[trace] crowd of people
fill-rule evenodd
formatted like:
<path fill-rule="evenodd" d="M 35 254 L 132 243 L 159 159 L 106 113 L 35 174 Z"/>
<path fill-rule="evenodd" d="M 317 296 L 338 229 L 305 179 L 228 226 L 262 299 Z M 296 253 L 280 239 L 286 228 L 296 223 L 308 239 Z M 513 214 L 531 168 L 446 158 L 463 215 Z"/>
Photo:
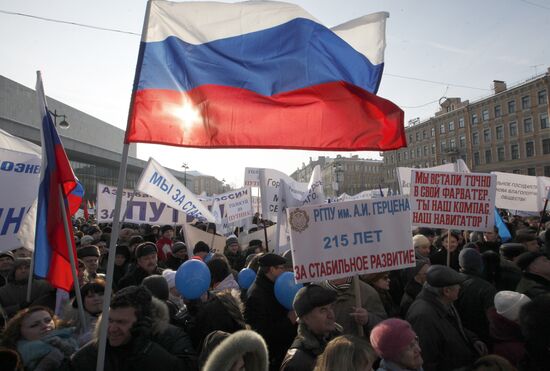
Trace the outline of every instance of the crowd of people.
<path fill-rule="evenodd" d="M 297 292 L 290 310 L 279 302 L 274 291 L 277 278 L 294 267 L 289 250 L 280 255 L 267 251 L 263 240 L 253 240 L 241 247 L 237 236 L 263 227 L 260 220 L 249 230 L 238 229 L 226 239 L 225 253 L 212 253 L 207 240 L 188 246 L 179 227 L 123 224 L 115 246 L 109 246 L 111 227 L 80 219 L 74 221 L 78 261 L 78 281 L 84 314 L 80 315 L 74 290 L 64 297 L 45 280 L 30 277 L 31 253 L 23 248 L 0 253 L 0 308 L 2 316 L 0 370 L 95 370 L 99 349 L 98 341 L 105 287 L 105 274 L 109 254 L 115 254 L 112 297 L 110 301 L 104 370 L 258 370 L 305 371 L 368 370 L 396 371 L 505 370 L 537 371 L 550 369 L 550 223 L 537 217 L 504 216 L 512 239 L 503 243 L 496 229 L 485 233 L 417 228 L 411 236 L 416 258 L 415 267 L 307 284 Z M 189 300 L 183 297 L 176 284 L 176 272 L 181 265 L 191 259 L 203 261 L 211 273 L 210 287 L 197 299 Z M 238 274 L 244 267 L 257 272 L 253 283 L 245 288 L 239 285 Z M 199 223 L 196 227 L 215 234 L 215 226 Z M 32 279 L 30 301 L 27 296 L 28 279 Z"/>

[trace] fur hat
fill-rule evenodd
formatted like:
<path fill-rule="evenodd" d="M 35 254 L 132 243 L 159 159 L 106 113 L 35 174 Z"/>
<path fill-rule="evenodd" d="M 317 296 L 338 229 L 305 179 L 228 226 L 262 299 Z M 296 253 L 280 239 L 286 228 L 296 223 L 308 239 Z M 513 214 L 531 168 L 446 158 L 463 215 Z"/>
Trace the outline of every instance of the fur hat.
<path fill-rule="evenodd" d="M 81 246 L 85 245 L 89 245 L 93 243 L 94 242 L 94 238 L 93 237 L 89 235 L 84 235 L 80 240 L 80 244 Z"/>
<path fill-rule="evenodd" d="M 208 358 L 203 369 L 205 371 L 229 371 L 233 365 L 240 357 L 244 357 L 245 367 L 246 370 L 264 371 L 268 371 L 268 355 L 266 343 L 260 335 L 253 331 L 249 330 L 242 330 L 231 335 L 219 344 Z"/>
<path fill-rule="evenodd" d="M 100 257 L 100 252 L 98 247 L 94 245 L 88 245 L 83 247 L 82 247 L 77 250 L 77 256 L 79 259 L 83 259 L 83 258 L 92 256 L 93 257 Z"/>
<path fill-rule="evenodd" d="M 531 301 L 531 299 L 525 295 L 517 292 L 511 291 L 500 291 L 495 295 L 494 299 L 494 303 L 497 313 L 506 318 L 512 321 L 518 321 L 519 317 L 519 313 L 522 306 L 527 303 Z"/>
<path fill-rule="evenodd" d="M 397 318 L 391 318 L 381 322 L 372 329 L 370 336 L 370 341 L 372 346 L 378 355 L 383 359 L 393 361 L 397 360 L 399 356 L 416 337 L 416 334 L 408 322 Z"/>
<path fill-rule="evenodd" d="M 153 254 L 157 254 L 157 248 L 155 244 L 151 242 L 146 242 L 139 244 L 135 249 L 135 254 L 136 258 L 139 258 L 148 255 Z"/>

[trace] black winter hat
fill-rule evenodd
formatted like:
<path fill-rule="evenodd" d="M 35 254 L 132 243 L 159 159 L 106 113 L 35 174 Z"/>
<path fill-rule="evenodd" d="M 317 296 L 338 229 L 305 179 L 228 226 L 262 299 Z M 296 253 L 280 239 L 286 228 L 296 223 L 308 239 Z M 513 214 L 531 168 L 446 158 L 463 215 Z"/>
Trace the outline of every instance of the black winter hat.
<path fill-rule="evenodd" d="M 161 230 L 161 233 L 165 233 L 167 231 L 172 230 L 173 232 L 174 228 L 170 225 L 163 225 L 160 230 Z"/>
<path fill-rule="evenodd" d="M 429 285 L 433 287 L 440 288 L 462 283 L 467 277 L 463 274 L 458 273 L 453 269 L 449 267 L 441 265 L 432 265 L 427 272 L 427 281 Z"/>
<path fill-rule="evenodd" d="M 518 256 L 526 251 L 526 250 L 525 246 L 521 243 L 513 242 L 509 242 L 511 243 L 505 243 L 500 246 L 500 255 L 501 255 L 510 260 Z"/>
<path fill-rule="evenodd" d="M 273 253 L 267 253 L 265 254 L 259 258 L 259 265 L 262 267 L 270 267 L 275 266 L 284 265 L 287 263 L 286 259 L 281 256 L 278 255 Z"/>
<path fill-rule="evenodd" d="M 143 242 L 137 246 L 135 250 L 135 254 L 136 258 L 140 258 L 141 257 L 152 254 L 157 254 L 157 248 L 155 244 L 151 242 Z"/>
<path fill-rule="evenodd" d="M 83 259 L 85 257 L 89 257 L 91 256 L 100 258 L 100 252 L 98 247 L 94 245 L 88 245 L 83 247 L 82 247 L 77 250 L 77 256 L 79 259 Z"/>
<path fill-rule="evenodd" d="M 185 243 L 181 241 L 178 241 L 174 243 L 171 248 L 173 254 L 174 254 L 182 250 L 188 251 L 187 250 L 186 245 Z"/>
<path fill-rule="evenodd" d="M 527 270 L 527 269 L 533 261 L 542 256 L 545 256 L 541 253 L 535 252 L 525 252 L 518 256 L 517 260 L 516 261 L 517 266 L 523 271 Z"/>
<path fill-rule="evenodd" d="M 314 284 L 309 285 L 301 288 L 296 295 L 293 302 L 293 307 L 298 317 L 301 317 L 312 311 L 315 308 L 330 304 L 336 301 L 337 297 L 337 294 L 335 290 L 330 289 Z"/>
<path fill-rule="evenodd" d="M 168 284 L 166 280 L 163 276 L 159 275 L 151 275 L 142 280 L 142 285 L 147 287 L 154 297 L 163 301 L 169 300 L 169 288 Z"/>

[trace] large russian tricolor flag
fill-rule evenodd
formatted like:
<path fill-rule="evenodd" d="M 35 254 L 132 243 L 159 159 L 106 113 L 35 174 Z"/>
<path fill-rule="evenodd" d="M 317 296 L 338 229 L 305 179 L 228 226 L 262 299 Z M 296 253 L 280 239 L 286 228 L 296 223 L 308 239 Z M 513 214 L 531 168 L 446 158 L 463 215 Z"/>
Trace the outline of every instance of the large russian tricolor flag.
<path fill-rule="evenodd" d="M 384 67 L 385 23 L 388 13 L 377 13 L 361 17 L 331 29 L 327 28 L 300 7 L 282 2 L 258 1 L 232 4 L 201 2 L 177 3 L 151 0 L 148 6 L 137 69 L 126 142 L 145 142 L 190 147 L 225 148 L 274 148 L 332 150 L 389 150 L 406 146 L 403 111 L 393 103 L 376 95 Z"/>
<path fill-rule="evenodd" d="M 34 274 L 39 277 L 46 278 L 53 286 L 70 292 L 73 284 L 73 277 L 70 264 L 69 247 L 76 256 L 71 219 L 71 215 L 78 210 L 84 191 L 82 187 L 76 179 L 47 107 L 41 76 L 39 71 L 37 77 L 36 92 L 42 121 L 41 126 L 42 163 L 37 208 L 34 265 Z M 65 221 L 68 226 L 70 246 L 67 245 L 67 239 L 64 226 Z M 66 209 L 67 221 L 63 220 L 61 205 L 63 204 Z"/>

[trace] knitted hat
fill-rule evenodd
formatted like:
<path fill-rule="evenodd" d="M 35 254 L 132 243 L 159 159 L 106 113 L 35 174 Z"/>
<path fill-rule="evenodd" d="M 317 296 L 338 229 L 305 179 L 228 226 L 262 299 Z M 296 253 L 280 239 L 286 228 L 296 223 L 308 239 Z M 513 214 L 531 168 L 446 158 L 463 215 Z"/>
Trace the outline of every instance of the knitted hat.
<path fill-rule="evenodd" d="M 335 290 L 330 289 L 314 284 L 310 284 L 310 285 L 303 287 L 297 292 L 293 302 L 293 307 L 298 317 L 302 317 L 312 311 L 314 308 L 319 307 L 333 303 L 337 298 L 337 294 Z"/>
<path fill-rule="evenodd" d="M 174 228 L 170 225 L 165 225 L 163 226 L 162 226 L 160 230 L 161 230 L 161 233 L 165 233 L 167 231 L 172 230 L 173 232 Z"/>
<path fill-rule="evenodd" d="M 203 241 L 200 241 L 196 243 L 193 250 L 193 254 L 195 255 L 200 252 L 204 252 L 209 253 L 210 251 L 210 249 L 208 245 Z"/>
<path fill-rule="evenodd" d="M 162 275 L 167 282 L 168 284 L 169 289 L 174 288 L 175 286 L 175 281 L 176 271 L 169 269 L 165 269 L 162 273 Z"/>
<path fill-rule="evenodd" d="M 97 246 L 93 245 L 90 245 L 79 248 L 77 251 L 77 257 L 81 259 L 92 256 L 94 257 L 98 257 L 99 259 L 100 253 L 99 249 Z"/>
<path fill-rule="evenodd" d="M 238 238 L 234 235 L 230 235 L 226 240 L 226 246 L 229 246 L 233 244 L 238 244 Z"/>
<path fill-rule="evenodd" d="M 157 248 L 155 244 L 151 242 L 145 242 L 138 245 L 135 250 L 135 254 L 136 258 L 139 258 L 148 255 L 153 254 L 157 254 Z"/>
<path fill-rule="evenodd" d="M 431 244 L 429 240 L 426 236 L 420 234 L 416 234 L 412 239 L 414 248 L 416 248 L 420 246 L 430 246 Z"/>
<path fill-rule="evenodd" d="M 459 255 L 459 264 L 461 268 L 468 271 L 481 272 L 483 266 L 482 259 L 480 253 L 476 250 L 472 248 L 464 248 Z"/>
<path fill-rule="evenodd" d="M 173 254 L 174 254 L 182 250 L 187 251 L 186 245 L 185 243 L 181 241 L 178 241 L 174 243 L 171 248 Z"/>
<path fill-rule="evenodd" d="M 386 360 L 395 361 L 406 348 L 416 337 L 415 333 L 408 322 L 397 318 L 392 318 L 383 321 L 373 328 L 370 335 L 370 342 L 377 354 L 382 358 Z"/>
<path fill-rule="evenodd" d="M 143 279 L 142 284 L 143 286 L 147 287 L 153 296 L 163 301 L 168 300 L 169 296 L 169 286 L 166 280 L 163 276 L 159 275 L 152 275 Z"/>
<path fill-rule="evenodd" d="M 531 301 L 531 299 L 525 295 L 517 292 L 511 291 L 500 291 L 495 295 L 494 302 L 495 308 L 497 313 L 508 319 L 512 321 L 518 321 L 519 317 L 519 313 L 522 306 L 527 303 Z"/>

